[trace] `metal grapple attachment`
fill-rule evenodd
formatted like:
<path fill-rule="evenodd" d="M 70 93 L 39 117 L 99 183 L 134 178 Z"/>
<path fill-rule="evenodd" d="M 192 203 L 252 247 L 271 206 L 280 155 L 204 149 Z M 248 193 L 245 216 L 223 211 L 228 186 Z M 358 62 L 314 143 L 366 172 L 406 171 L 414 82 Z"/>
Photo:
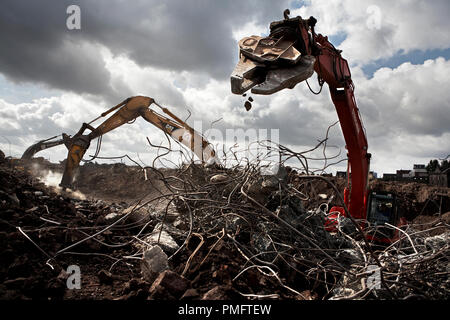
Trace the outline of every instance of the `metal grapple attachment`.
<path fill-rule="evenodd" d="M 243 38 L 239 42 L 239 61 L 231 75 L 231 89 L 234 94 L 242 94 L 251 88 L 251 93 L 268 95 L 286 88 L 292 88 L 298 83 L 312 76 L 314 69 L 315 57 L 308 55 L 304 55 L 295 47 L 300 38 L 293 36 L 291 25 L 298 24 L 297 18 L 271 23 L 271 31 L 278 30 L 268 37 L 252 36 Z M 286 24 L 290 25 L 286 29 Z"/>

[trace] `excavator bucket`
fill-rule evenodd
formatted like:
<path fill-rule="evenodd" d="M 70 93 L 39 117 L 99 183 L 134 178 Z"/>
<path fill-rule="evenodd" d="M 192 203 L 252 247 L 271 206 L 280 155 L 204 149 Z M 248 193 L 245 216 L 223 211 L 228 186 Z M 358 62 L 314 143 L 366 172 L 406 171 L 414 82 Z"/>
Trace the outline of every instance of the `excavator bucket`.
<path fill-rule="evenodd" d="M 243 38 L 239 42 L 239 61 L 231 75 L 231 89 L 234 94 L 242 94 L 250 89 L 252 93 L 256 94 L 269 95 L 286 88 L 293 88 L 296 84 L 305 80 L 312 76 L 314 69 L 315 58 L 310 55 L 303 55 L 297 47 L 298 38 L 292 35 L 289 31 L 282 32 L 287 29 L 284 24 L 296 24 L 295 18 L 271 23 L 271 31 L 278 30 L 267 37 L 252 36 Z"/>
<path fill-rule="evenodd" d="M 89 147 L 90 141 L 87 135 L 76 135 L 71 139 L 69 148 L 62 179 L 59 186 L 65 188 L 73 188 L 72 184 L 74 179 L 75 173 L 77 172 L 80 163 L 86 151 Z"/>
<path fill-rule="evenodd" d="M 86 150 L 87 149 L 83 147 L 78 145 L 72 145 L 69 150 L 62 179 L 60 185 L 60 186 L 64 188 L 72 188 L 72 184 L 76 170 L 77 170 Z"/>

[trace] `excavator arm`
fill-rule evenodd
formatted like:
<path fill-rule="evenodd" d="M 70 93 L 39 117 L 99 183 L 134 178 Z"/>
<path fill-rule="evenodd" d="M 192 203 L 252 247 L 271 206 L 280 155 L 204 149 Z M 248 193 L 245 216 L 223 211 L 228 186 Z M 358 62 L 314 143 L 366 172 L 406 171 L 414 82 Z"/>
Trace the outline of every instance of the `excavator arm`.
<path fill-rule="evenodd" d="M 22 158 L 27 159 L 31 158 L 37 151 L 64 143 L 68 149 L 68 154 L 62 179 L 60 185 L 65 188 L 72 186 L 74 175 L 86 151 L 89 147 L 92 140 L 96 139 L 126 123 L 134 120 L 140 116 L 147 121 L 190 149 L 202 162 L 208 163 L 219 163 L 212 145 L 199 133 L 168 110 L 155 102 L 153 98 L 142 96 L 135 96 L 127 99 L 106 111 L 89 123 L 84 123 L 80 129 L 73 137 L 63 134 L 63 139 L 45 145 L 47 140 L 41 141 L 27 149 Z M 115 113 L 95 128 L 91 124 L 95 121 L 113 112 Z M 152 103 L 159 106 L 168 117 L 162 115 L 149 108 Z M 88 128 L 90 133 L 84 134 Z"/>
<path fill-rule="evenodd" d="M 21 158 L 21 159 L 28 160 L 32 158 L 37 153 L 43 150 L 57 146 L 63 144 L 66 140 L 63 134 L 63 138 L 57 140 L 53 140 L 59 136 L 55 136 L 44 140 L 39 141 L 26 149 Z"/>
<path fill-rule="evenodd" d="M 315 33 L 314 28 L 317 21 L 313 16 L 305 20 L 300 17 L 290 18 L 288 9 L 284 13 L 284 20 L 272 22 L 270 26 L 270 34 L 266 37 L 254 36 L 246 37 L 239 41 L 239 61 L 231 75 L 231 91 L 236 94 L 242 94 L 248 90 L 255 94 L 269 95 L 287 88 L 293 88 L 299 83 L 308 79 L 316 72 L 321 86 L 325 83 L 328 84 L 331 97 L 337 112 L 348 152 L 348 168 L 349 184 L 344 190 L 344 202 L 351 216 L 356 219 L 360 219 L 363 227 L 367 222 L 373 225 L 379 225 L 383 226 L 386 221 L 394 225 L 398 224 L 398 218 L 395 206 L 395 195 L 369 192 L 368 185 L 369 168 L 371 155 L 368 151 L 368 145 L 365 131 L 354 96 L 354 88 L 348 63 L 341 55 L 341 50 L 336 49 L 329 41 L 327 37 Z M 338 215 L 346 215 L 344 207 L 334 207 L 330 209 L 329 221 L 332 226 L 326 230 L 333 231 Z M 368 238 L 388 243 L 397 236 L 389 235 L 376 236 L 372 233 Z M 377 208 L 389 208 L 384 211 Z"/>
<path fill-rule="evenodd" d="M 347 61 L 341 56 L 341 52 L 333 47 L 326 37 L 314 33 L 313 25 L 311 28 L 315 45 L 318 51 L 314 68 L 320 78 L 328 84 L 331 97 L 336 109 L 344 137 L 348 154 L 348 175 L 351 171 L 351 188 L 350 195 L 347 188 L 344 191 L 344 199 L 351 215 L 357 219 L 366 219 L 368 188 L 368 180 L 371 154 L 368 151 L 368 145 L 366 135 L 354 95 L 354 87 Z"/>
<path fill-rule="evenodd" d="M 337 49 L 323 36 L 314 32 L 314 27 L 317 21 L 313 16 L 306 20 L 300 17 L 288 18 L 289 11 L 285 10 L 284 20 L 272 22 L 270 26 L 270 35 L 264 38 L 256 36 L 246 37 L 239 42 L 240 50 L 240 60 L 231 76 L 231 88 L 233 93 L 241 94 L 250 89 L 252 93 L 265 95 L 272 94 L 286 88 L 293 88 L 297 84 L 311 77 L 315 71 L 318 75 L 320 84 L 328 83 L 330 93 L 337 112 L 348 152 L 348 165 L 351 172 L 351 183 L 348 189 L 344 190 L 344 200 L 352 217 L 363 220 L 366 216 L 366 201 L 368 193 L 368 180 L 370 157 L 366 136 L 354 95 L 354 88 L 348 63 L 341 55 L 341 51 Z"/>

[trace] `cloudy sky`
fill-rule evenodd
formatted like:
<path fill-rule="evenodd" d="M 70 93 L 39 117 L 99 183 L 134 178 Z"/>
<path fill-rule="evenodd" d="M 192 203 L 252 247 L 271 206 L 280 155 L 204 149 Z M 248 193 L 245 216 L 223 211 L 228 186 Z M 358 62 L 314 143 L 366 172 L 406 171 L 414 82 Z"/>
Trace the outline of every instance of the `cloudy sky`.
<path fill-rule="evenodd" d="M 446 157 L 450 152 L 450 2 L 446 0 L 373 0 L 313 1 L 209 0 L 132 1 L 114 0 L 81 1 L 47 0 L 32 1 L 18 0 L 3 0 L 0 12 L 0 146 L 6 155 L 19 156 L 32 142 L 63 133 L 74 134 L 84 122 L 88 122 L 110 107 L 130 96 L 145 95 L 168 107 L 182 119 L 193 113 L 187 122 L 201 121 L 205 131 L 215 120 L 214 127 L 225 135 L 226 129 L 279 129 L 279 142 L 297 151 L 306 150 L 325 137 L 327 128 L 338 119 L 327 89 L 319 95 L 311 94 L 305 83 L 268 97 L 256 96 L 251 111 L 247 112 L 243 106 L 245 98 L 230 93 L 229 77 L 237 61 L 237 41 L 245 35 L 267 35 L 269 22 L 281 19 L 283 10 L 289 7 L 292 16 L 317 17 L 316 31 L 329 36 L 330 41 L 343 52 L 351 67 L 357 101 L 367 133 L 373 170 L 379 173 L 411 168 L 414 163 L 428 163 L 429 159 Z M 165 143 L 162 133 L 139 118 L 134 124 L 126 125 L 104 136 L 100 156 L 118 156 L 126 154 L 150 164 L 156 152 L 147 145 L 146 136 L 154 143 Z M 339 125 L 330 129 L 328 155 L 345 154 L 343 137 Z M 81 30 L 68 30 L 66 23 L 69 16 L 66 11 L 70 4 L 77 4 L 81 10 Z M 40 154 L 54 162 L 66 157 L 65 147 L 60 146 Z M 345 166 L 341 163 L 327 171 L 342 170 Z M 313 75 L 312 88 L 319 88 Z M 87 154 L 94 154 L 95 141 Z"/>

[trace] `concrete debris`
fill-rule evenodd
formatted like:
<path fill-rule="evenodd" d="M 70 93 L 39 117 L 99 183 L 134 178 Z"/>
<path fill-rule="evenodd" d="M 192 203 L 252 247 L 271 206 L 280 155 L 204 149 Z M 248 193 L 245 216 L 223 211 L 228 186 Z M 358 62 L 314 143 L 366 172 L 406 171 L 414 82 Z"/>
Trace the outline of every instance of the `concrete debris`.
<path fill-rule="evenodd" d="M 161 231 L 157 229 L 148 236 L 142 239 L 144 243 L 145 241 L 146 245 L 146 246 L 151 245 L 156 245 L 160 247 L 163 251 L 169 254 L 171 254 L 175 252 L 175 251 L 179 249 L 179 246 L 173 238 L 168 232 L 164 230 Z M 143 246 L 141 245 L 137 244 L 135 245 L 139 246 Z"/>
<path fill-rule="evenodd" d="M 201 299 L 202 300 L 229 300 L 229 298 L 226 293 L 224 289 L 219 286 L 216 286 L 205 293 Z"/>
<path fill-rule="evenodd" d="M 160 295 L 166 291 L 172 296 L 178 299 L 183 295 L 190 285 L 190 281 L 170 270 L 166 270 L 159 274 L 159 275 L 153 283 L 149 290 L 150 294 L 150 297 L 155 297 L 156 293 Z M 163 288 L 164 290 L 160 290 Z"/>
<path fill-rule="evenodd" d="M 143 253 L 143 257 L 141 263 L 141 269 L 142 275 L 144 279 L 151 283 L 158 277 L 160 273 L 164 271 L 169 269 L 168 261 L 168 257 L 160 247 L 156 245 L 157 246 L 151 246 Z"/>
<path fill-rule="evenodd" d="M 147 222 L 151 218 L 156 216 L 156 213 L 149 208 L 147 207 L 142 207 L 134 205 L 132 205 L 121 212 L 121 215 L 124 215 L 129 214 L 127 221 L 131 222 L 143 222 L 143 223 Z"/>
<path fill-rule="evenodd" d="M 175 230 L 185 229 L 183 228 L 187 225 L 185 223 L 182 219 L 178 218 L 173 222 L 173 226 L 177 229 Z"/>
<path fill-rule="evenodd" d="M 200 296 L 199 292 L 195 289 L 190 288 L 192 289 L 187 289 L 184 293 L 180 299 L 181 300 L 195 300 L 199 298 Z"/>
<path fill-rule="evenodd" d="M 226 175 L 220 174 L 219 174 L 212 176 L 210 179 L 210 181 L 213 183 L 220 183 L 224 182 L 228 180 L 228 176 Z"/>
<path fill-rule="evenodd" d="M 430 237 L 428 237 L 424 239 L 424 243 L 427 248 L 431 250 L 438 251 L 442 249 L 444 247 L 449 245 L 450 241 L 450 232 L 447 232 L 442 234 Z"/>
<path fill-rule="evenodd" d="M 108 223 L 112 223 L 116 221 L 122 217 L 122 215 L 116 212 L 112 212 L 108 214 L 103 218 L 105 218 L 105 222 Z"/>
<path fill-rule="evenodd" d="M 100 284 L 105 284 L 109 285 L 113 283 L 114 278 L 112 274 L 110 272 L 103 269 L 99 271 L 97 275 L 99 280 Z"/>
<path fill-rule="evenodd" d="M 185 222 L 181 219 L 178 219 L 173 222 L 173 224 L 163 224 L 162 222 L 158 222 L 153 229 L 152 233 L 159 233 L 160 229 L 166 232 L 171 236 L 177 238 L 182 238 L 187 236 L 187 234 L 185 226 Z M 178 227 L 174 225 L 177 223 Z"/>
<path fill-rule="evenodd" d="M 448 280 L 449 233 L 450 215 L 446 198 L 433 198 L 434 191 L 418 184 L 405 184 L 397 187 L 400 199 L 410 201 L 406 209 L 417 215 L 423 211 L 411 224 L 404 227 L 397 242 L 386 246 L 367 245 L 349 218 L 341 217 L 338 230 L 330 234 L 324 230 L 324 218 L 329 207 L 341 204 L 331 184 L 341 191 L 346 179 L 330 177 L 325 181 L 304 178 L 302 174 L 282 166 L 267 176 L 254 164 L 230 168 L 186 164 L 181 168 L 147 169 L 148 180 L 143 179 L 142 168 L 122 165 L 101 165 L 92 163 L 86 166 L 79 182 L 88 198 L 80 199 L 62 191 L 47 187 L 30 173 L 33 167 L 20 162 L 18 170 L 8 157 L 0 167 L 0 251 L 0 299 L 114 299 L 125 300 L 170 299 L 194 300 L 207 299 L 387 299 L 391 300 L 417 298 L 432 300 L 448 299 L 450 284 Z M 68 290 L 66 282 L 71 274 L 67 268 L 74 264 L 82 266 L 82 286 L 80 290 Z M 39 165 L 58 173 L 61 167 L 40 161 Z M 112 224 L 134 209 L 137 202 L 140 206 L 120 223 Z M 376 281 L 380 271 L 390 287 Z M 422 194 L 425 189 L 431 201 Z"/>

